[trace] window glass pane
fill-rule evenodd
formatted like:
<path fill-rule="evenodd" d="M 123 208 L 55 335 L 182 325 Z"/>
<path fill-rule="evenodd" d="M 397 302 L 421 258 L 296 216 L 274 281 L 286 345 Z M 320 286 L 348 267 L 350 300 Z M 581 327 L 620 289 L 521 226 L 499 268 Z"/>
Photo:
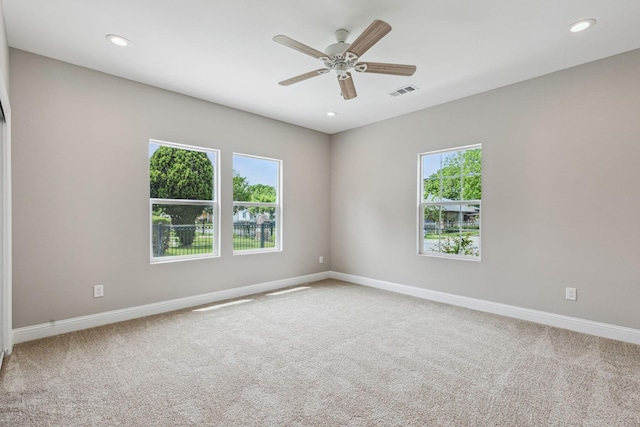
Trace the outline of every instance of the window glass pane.
<path fill-rule="evenodd" d="M 461 153 L 461 155 L 463 158 L 463 168 L 462 172 L 465 176 L 476 175 L 481 175 L 482 155 L 482 149 L 470 149 L 472 150 L 467 150 Z"/>
<path fill-rule="evenodd" d="M 443 237 L 440 242 L 437 252 L 447 254 L 470 256 L 479 256 L 479 235 L 459 234 L 450 234 Z"/>
<path fill-rule="evenodd" d="M 423 155 L 422 160 L 423 200 L 427 200 L 431 201 L 440 199 L 440 180 L 441 158 L 441 154 L 435 154 L 431 155 Z"/>
<path fill-rule="evenodd" d="M 469 256 L 480 256 L 480 205 L 461 205 L 461 220 L 459 254 Z"/>
<path fill-rule="evenodd" d="M 460 213 L 460 205 L 446 205 L 442 207 L 443 226 L 444 225 L 443 229 L 444 233 L 448 235 L 458 233 L 459 229 Z"/>
<path fill-rule="evenodd" d="M 431 155 L 426 155 L 422 156 L 423 168 L 423 179 L 432 178 L 436 178 L 439 176 L 439 172 L 441 168 L 441 154 L 433 154 Z"/>
<path fill-rule="evenodd" d="M 463 214 L 463 218 L 461 222 L 461 233 L 479 237 L 480 227 L 480 205 L 466 205 Z"/>
<path fill-rule="evenodd" d="M 462 200 L 481 200 L 481 188 L 482 179 L 480 175 L 476 176 L 467 176 L 463 178 L 463 187 Z"/>
<path fill-rule="evenodd" d="M 442 200 L 460 200 L 462 195 L 461 192 L 461 181 L 460 176 L 453 178 L 442 178 Z"/>
<path fill-rule="evenodd" d="M 459 180 L 461 173 L 461 167 L 462 157 L 460 152 L 449 152 L 442 154 L 442 162 L 441 173 L 443 177 L 452 178 L 457 177 Z"/>
<path fill-rule="evenodd" d="M 439 230 L 438 223 L 439 225 L 441 221 L 442 209 L 440 206 L 428 206 L 423 208 L 424 216 L 424 229 L 427 234 L 438 234 Z"/>
<path fill-rule="evenodd" d="M 423 208 L 423 231 L 424 235 L 423 244 L 423 251 L 427 252 L 432 251 L 438 251 L 438 246 L 443 233 L 442 228 L 442 210 L 440 206 L 429 206 Z"/>
<path fill-rule="evenodd" d="M 442 199 L 440 195 L 441 191 L 441 182 L 439 178 L 434 179 L 425 179 L 424 182 L 424 195 L 423 193 L 424 200 L 431 201 L 438 201 Z"/>
<path fill-rule="evenodd" d="M 277 225 L 277 208 L 271 207 L 239 206 L 235 206 L 233 221 L 233 245 L 234 251 L 269 249 L 276 247 Z"/>
<path fill-rule="evenodd" d="M 171 204 L 152 204 L 152 249 L 153 257 L 159 257 L 191 255 L 213 254 L 214 242 L 213 206 L 202 206 Z"/>
<path fill-rule="evenodd" d="M 234 201 L 244 201 L 274 203 L 277 202 L 279 161 L 239 155 L 233 155 L 234 184 Z"/>
<path fill-rule="evenodd" d="M 193 200 L 214 200 L 215 193 L 213 189 L 214 181 L 214 164 L 216 164 L 215 153 L 211 152 L 198 151 L 150 143 L 149 147 L 150 185 L 150 198 Z"/>

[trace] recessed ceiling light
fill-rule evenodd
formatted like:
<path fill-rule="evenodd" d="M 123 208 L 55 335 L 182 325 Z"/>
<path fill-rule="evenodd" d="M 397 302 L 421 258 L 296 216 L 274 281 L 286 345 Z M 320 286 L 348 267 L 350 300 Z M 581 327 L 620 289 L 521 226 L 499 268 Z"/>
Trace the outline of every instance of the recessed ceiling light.
<path fill-rule="evenodd" d="M 107 41 L 108 40 L 115 45 L 122 47 L 126 47 L 132 44 L 131 43 L 131 42 L 125 38 L 121 36 L 113 34 L 110 34 L 106 36 Z"/>
<path fill-rule="evenodd" d="M 577 22 L 573 24 L 569 27 L 570 31 L 574 33 L 583 31 L 595 25 L 596 21 L 595 19 L 586 19 Z"/>
<path fill-rule="evenodd" d="M 330 117 L 333 117 L 337 115 L 337 113 L 335 112 L 330 111 L 332 112 L 327 112 L 326 115 Z"/>

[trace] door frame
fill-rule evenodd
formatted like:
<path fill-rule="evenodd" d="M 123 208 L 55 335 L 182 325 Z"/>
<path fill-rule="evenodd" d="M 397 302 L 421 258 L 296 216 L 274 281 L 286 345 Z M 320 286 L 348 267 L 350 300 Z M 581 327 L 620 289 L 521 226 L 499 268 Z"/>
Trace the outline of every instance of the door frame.
<path fill-rule="evenodd" d="M 6 78 L 0 72 L 0 100 L 5 118 L 2 139 L 2 162 L 1 166 L 2 180 L 2 260 L 2 273 L 0 279 L 0 290 L 2 294 L 0 315 L 2 315 L 2 329 L 0 333 L 0 354 L 4 351 L 6 356 L 12 353 L 13 345 L 12 310 L 12 228 L 11 163 L 11 109 Z"/>

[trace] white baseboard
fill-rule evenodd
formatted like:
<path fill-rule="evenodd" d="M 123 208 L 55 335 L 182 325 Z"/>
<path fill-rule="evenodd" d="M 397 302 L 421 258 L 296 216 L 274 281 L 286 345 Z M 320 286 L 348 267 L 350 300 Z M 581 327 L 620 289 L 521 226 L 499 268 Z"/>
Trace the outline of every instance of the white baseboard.
<path fill-rule="evenodd" d="M 330 277 L 329 271 L 306 275 L 219 291 L 144 305 L 100 313 L 14 329 L 13 334 L 13 343 L 15 344 L 51 336 L 138 318 L 182 309 L 224 300 L 237 298 L 255 294 L 326 279 Z"/>
<path fill-rule="evenodd" d="M 640 330 L 514 306 L 436 291 L 337 272 L 323 272 L 313 274 L 258 284 L 155 303 L 100 313 L 20 328 L 13 329 L 13 340 L 14 344 L 99 326 L 206 304 L 218 301 L 237 298 L 331 278 L 434 301 L 552 326 L 583 333 L 627 342 L 640 345 Z"/>
<path fill-rule="evenodd" d="M 394 292 L 448 304 L 533 322 L 606 338 L 627 342 L 634 344 L 640 344 L 640 330 L 631 328 L 598 322 L 546 312 L 498 303 L 415 287 L 332 271 L 330 277 L 335 279 Z"/>

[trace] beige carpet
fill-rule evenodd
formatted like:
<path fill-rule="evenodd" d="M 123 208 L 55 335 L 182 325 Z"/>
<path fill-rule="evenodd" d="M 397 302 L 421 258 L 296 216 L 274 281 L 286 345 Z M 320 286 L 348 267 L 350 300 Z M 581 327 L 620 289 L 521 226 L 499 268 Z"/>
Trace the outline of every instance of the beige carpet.
<path fill-rule="evenodd" d="M 255 295 L 250 302 L 203 312 L 184 310 L 16 345 L 0 374 L 0 426 L 10 426 L 640 426 L 640 346 L 584 335 L 331 280 L 314 283 L 310 289 L 275 296 Z"/>

